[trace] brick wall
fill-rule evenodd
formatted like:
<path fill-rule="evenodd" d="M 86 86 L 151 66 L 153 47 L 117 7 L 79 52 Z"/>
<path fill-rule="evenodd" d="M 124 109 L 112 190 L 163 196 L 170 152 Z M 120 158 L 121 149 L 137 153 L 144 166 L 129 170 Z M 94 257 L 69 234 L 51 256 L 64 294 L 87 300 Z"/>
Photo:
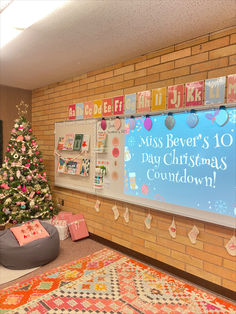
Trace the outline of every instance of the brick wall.
<path fill-rule="evenodd" d="M 33 130 L 38 139 L 48 174 L 50 178 L 55 199 L 60 198 L 65 200 L 64 210 L 83 213 L 86 219 L 89 231 L 97 235 L 156 259 L 231 290 L 236 290 L 235 257 L 230 256 L 224 247 L 228 240 L 232 237 L 234 230 L 204 222 L 176 216 L 177 234 L 176 240 L 169 236 L 168 228 L 172 220 L 172 215 L 162 212 L 150 210 L 153 217 L 150 232 L 145 228 L 144 220 L 147 213 L 147 209 L 134 205 L 129 205 L 130 213 L 130 223 L 125 223 L 122 217 L 126 206 L 125 202 L 116 202 L 121 215 L 116 222 L 111 208 L 114 204 L 111 200 L 100 198 L 101 203 L 100 212 L 96 212 L 94 208 L 96 198 L 92 195 L 62 188 L 54 187 L 54 122 L 67 120 L 67 110 L 69 104 L 128 94 L 150 89 L 222 76 L 236 73 L 236 27 L 214 33 L 143 55 L 134 59 L 81 75 L 62 82 L 55 83 L 33 91 L 32 102 L 32 118 Z M 199 228 L 200 234 L 196 245 L 190 243 L 187 234 L 194 224 Z"/>

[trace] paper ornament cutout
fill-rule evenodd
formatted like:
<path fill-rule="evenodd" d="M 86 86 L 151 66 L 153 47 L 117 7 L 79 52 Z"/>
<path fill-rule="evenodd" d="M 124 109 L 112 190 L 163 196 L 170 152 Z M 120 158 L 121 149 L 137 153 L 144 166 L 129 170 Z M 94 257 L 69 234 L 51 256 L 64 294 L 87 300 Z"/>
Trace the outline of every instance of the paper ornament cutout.
<path fill-rule="evenodd" d="M 129 121 L 129 128 L 132 130 L 134 130 L 136 126 L 136 123 L 134 118 L 131 118 Z"/>
<path fill-rule="evenodd" d="M 173 218 L 172 222 L 168 230 L 169 230 L 169 232 L 172 238 L 176 238 L 176 227 L 175 223 L 174 218 Z"/>
<path fill-rule="evenodd" d="M 124 216 L 123 216 L 126 223 L 130 222 L 129 221 L 129 210 L 127 206 L 124 213 Z"/>
<path fill-rule="evenodd" d="M 173 116 L 172 115 L 168 115 L 165 120 L 165 125 L 169 130 L 173 129 L 175 124 L 175 120 Z"/>
<path fill-rule="evenodd" d="M 194 225 L 194 226 L 190 232 L 189 231 L 188 236 L 192 244 L 196 244 L 196 240 L 199 233 L 199 232 L 198 228 Z"/>
<path fill-rule="evenodd" d="M 113 147 L 112 153 L 113 157 L 117 158 L 119 155 L 119 150 L 116 146 L 114 149 Z"/>
<path fill-rule="evenodd" d="M 229 118 L 228 112 L 225 109 L 221 109 L 215 117 L 215 120 L 216 124 L 222 127 L 223 126 L 228 122 Z"/>
<path fill-rule="evenodd" d="M 146 228 L 149 229 L 151 228 L 151 223 L 152 217 L 150 213 L 149 213 L 145 219 L 144 221 L 145 223 Z"/>
<path fill-rule="evenodd" d="M 119 138 L 115 136 L 116 137 L 113 137 L 112 141 L 112 145 L 115 146 L 119 146 Z"/>
<path fill-rule="evenodd" d="M 106 130 L 107 126 L 106 120 L 104 119 L 102 119 L 101 124 L 101 126 L 102 130 Z"/>
<path fill-rule="evenodd" d="M 112 208 L 112 210 L 114 214 L 114 219 L 117 220 L 119 216 L 119 212 L 117 207 L 115 204 Z"/>
<path fill-rule="evenodd" d="M 114 121 L 114 126 L 116 130 L 119 130 L 121 126 L 121 121 L 119 117 L 117 117 Z"/>
<path fill-rule="evenodd" d="M 97 200 L 94 207 L 97 213 L 98 212 L 100 211 L 100 203 L 102 203 L 98 200 Z"/>
<path fill-rule="evenodd" d="M 228 253 L 232 256 L 236 256 L 236 237 L 234 236 L 232 236 L 232 237 L 227 243 L 225 246 L 225 249 L 226 247 Z"/>
<path fill-rule="evenodd" d="M 145 120 L 144 121 L 144 126 L 147 131 L 149 131 L 152 127 L 152 122 L 151 118 L 147 116 Z"/>
<path fill-rule="evenodd" d="M 198 115 L 195 113 L 190 113 L 187 117 L 186 121 L 187 125 L 191 128 L 193 128 L 198 124 L 199 120 Z"/>

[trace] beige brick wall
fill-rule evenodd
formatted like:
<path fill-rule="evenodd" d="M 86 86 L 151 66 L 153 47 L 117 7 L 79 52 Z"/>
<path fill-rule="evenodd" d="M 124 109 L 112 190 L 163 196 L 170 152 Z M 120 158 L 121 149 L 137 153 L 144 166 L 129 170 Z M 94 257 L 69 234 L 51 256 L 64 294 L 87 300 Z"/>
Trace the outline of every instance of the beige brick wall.
<path fill-rule="evenodd" d="M 54 122 L 67 120 L 67 110 L 69 104 L 110 97 L 161 87 L 236 73 L 236 27 L 210 34 L 147 54 L 128 61 L 81 75 L 62 82 L 55 83 L 33 91 L 32 102 L 32 118 L 33 130 L 38 139 L 38 143 L 43 154 L 47 172 L 50 178 L 55 199 L 60 198 L 65 200 L 64 210 L 83 213 L 90 232 L 170 265 L 232 290 L 236 290 L 235 258 L 229 255 L 224 246 L 233 234 L 235 230 L 179 216 L 175 217 L 177 228 L 177 239 L 172 239 L 167 231 L 172 219 L 172 215 L 162 212 L 150 210 L 153 217 L 150 232 L 145 228 L 144 220 L 147 213 L 147 209 L 134 205 L 129 205 L 130 213 L 130 223 L 125 223 L 122 217 L 127 204 L 120 202 L 116 202 L 120 212 L 120 217 L 116 222 L 111 208 L 115 202 L 100 197 L 101 205 L 99 214 L 94 210 L 95 196 L 54 186 Z M 199 239 L 195 245 L 190 243 L 187 234 L 194 224 L 200 229 Z"/>

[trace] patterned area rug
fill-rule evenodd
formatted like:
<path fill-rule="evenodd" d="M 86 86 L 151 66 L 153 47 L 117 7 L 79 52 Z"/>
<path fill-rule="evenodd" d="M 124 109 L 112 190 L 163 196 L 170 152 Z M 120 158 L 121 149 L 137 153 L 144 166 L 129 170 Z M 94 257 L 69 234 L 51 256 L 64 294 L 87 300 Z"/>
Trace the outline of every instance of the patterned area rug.
<path fill-rule="evenodd" d="M 148 314 L 157 313 L 189 313 L 193 314 L 200 313 L 236 313 L 236 305 L 234 305 L 158 271 L 152 268 L 116 252 L 106 248 L 91 255 L 72 262 L 30 279 L 0 291 L 0 313 L 32 313 L 36 314 L 49 313 L 142 313 Z"/>

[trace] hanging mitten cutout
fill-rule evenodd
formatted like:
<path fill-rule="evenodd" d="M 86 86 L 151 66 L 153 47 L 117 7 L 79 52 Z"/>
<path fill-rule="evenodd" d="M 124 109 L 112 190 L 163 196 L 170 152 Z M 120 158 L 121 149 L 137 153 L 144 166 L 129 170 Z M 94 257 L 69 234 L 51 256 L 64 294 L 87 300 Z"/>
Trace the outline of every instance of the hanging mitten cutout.
<path fill-rule="evenodd" d="M 124 216 L 123 216 L 126 223 L 130 222 L 129 221 L 129 210 L 127 206 L 124 213 Z"/>
<path fill-rule="evenodd" d="M 112 208 L 112 210 L 114 214 L 114 219 L 117 220 L 119 216 L 119 212 L 117 207 L 115 204 Z"/>
<path fill-rule="evenodd" d="M 152 127 L 152 122 L 151 118 L 147 116 L 144 122 L 144 126 L 147 131 L 149 131 Z"/>
<path fill-rule="evenodd" d="M 107 126 L 106 120 L 104 119 L 102 119 L 101 124 L 101 126 L 102 130 L 106 130 Z"/>
<path fill-rule="evenodd" d="M 173 129 L 175 124 L 175 120 L 173 116 L 172 115 L 168 115 L 165 120 L 165 125 L 169 130 Z"/>
<path fill-rule="evenodd" d="M 145 219 L 144 221 L 145 223 L 146 228 L 149 229 L 151 228 L 151 223 L 152 217 L 150 213 L 149 213 Z"/>
<path fill-rule="evenodd" d="M 225 246 L 226 249 L 228 253 L 232 256 L 236 256 L 236 237 L 234 236 L 232 236 L 232 237 L 227 243 Z"/>
<path fill-rule="evenodd" d="M 176 227 L 175 223 L 174 218 L 173 218 L 172 222 L 169 228 L 169 232 L 172 238 L 176 238 Z"/>
<path fill-rule="evenodd" d="M 194 225 L 194 226 L 190 232 L 189 231 L 188 236 L 192 244 L 196 244 L 196 240 L 199 233 L 199 232 L 198 228 Z"/>
<path fill-rule="evenodd" d="M 198 124 L 199 120 L 198 115 L 195 113 L 190 113 L 187 117 L 186 121 L 187 125 L 191 128 L 193 128 Z"/>
<path fill-rule="evenodd" d="M 94 207 L 97 213 L 98 211 L 99 213 L 100 207 L 100 202 L 98 199 L 95 204 L 95 207 Z"/>

